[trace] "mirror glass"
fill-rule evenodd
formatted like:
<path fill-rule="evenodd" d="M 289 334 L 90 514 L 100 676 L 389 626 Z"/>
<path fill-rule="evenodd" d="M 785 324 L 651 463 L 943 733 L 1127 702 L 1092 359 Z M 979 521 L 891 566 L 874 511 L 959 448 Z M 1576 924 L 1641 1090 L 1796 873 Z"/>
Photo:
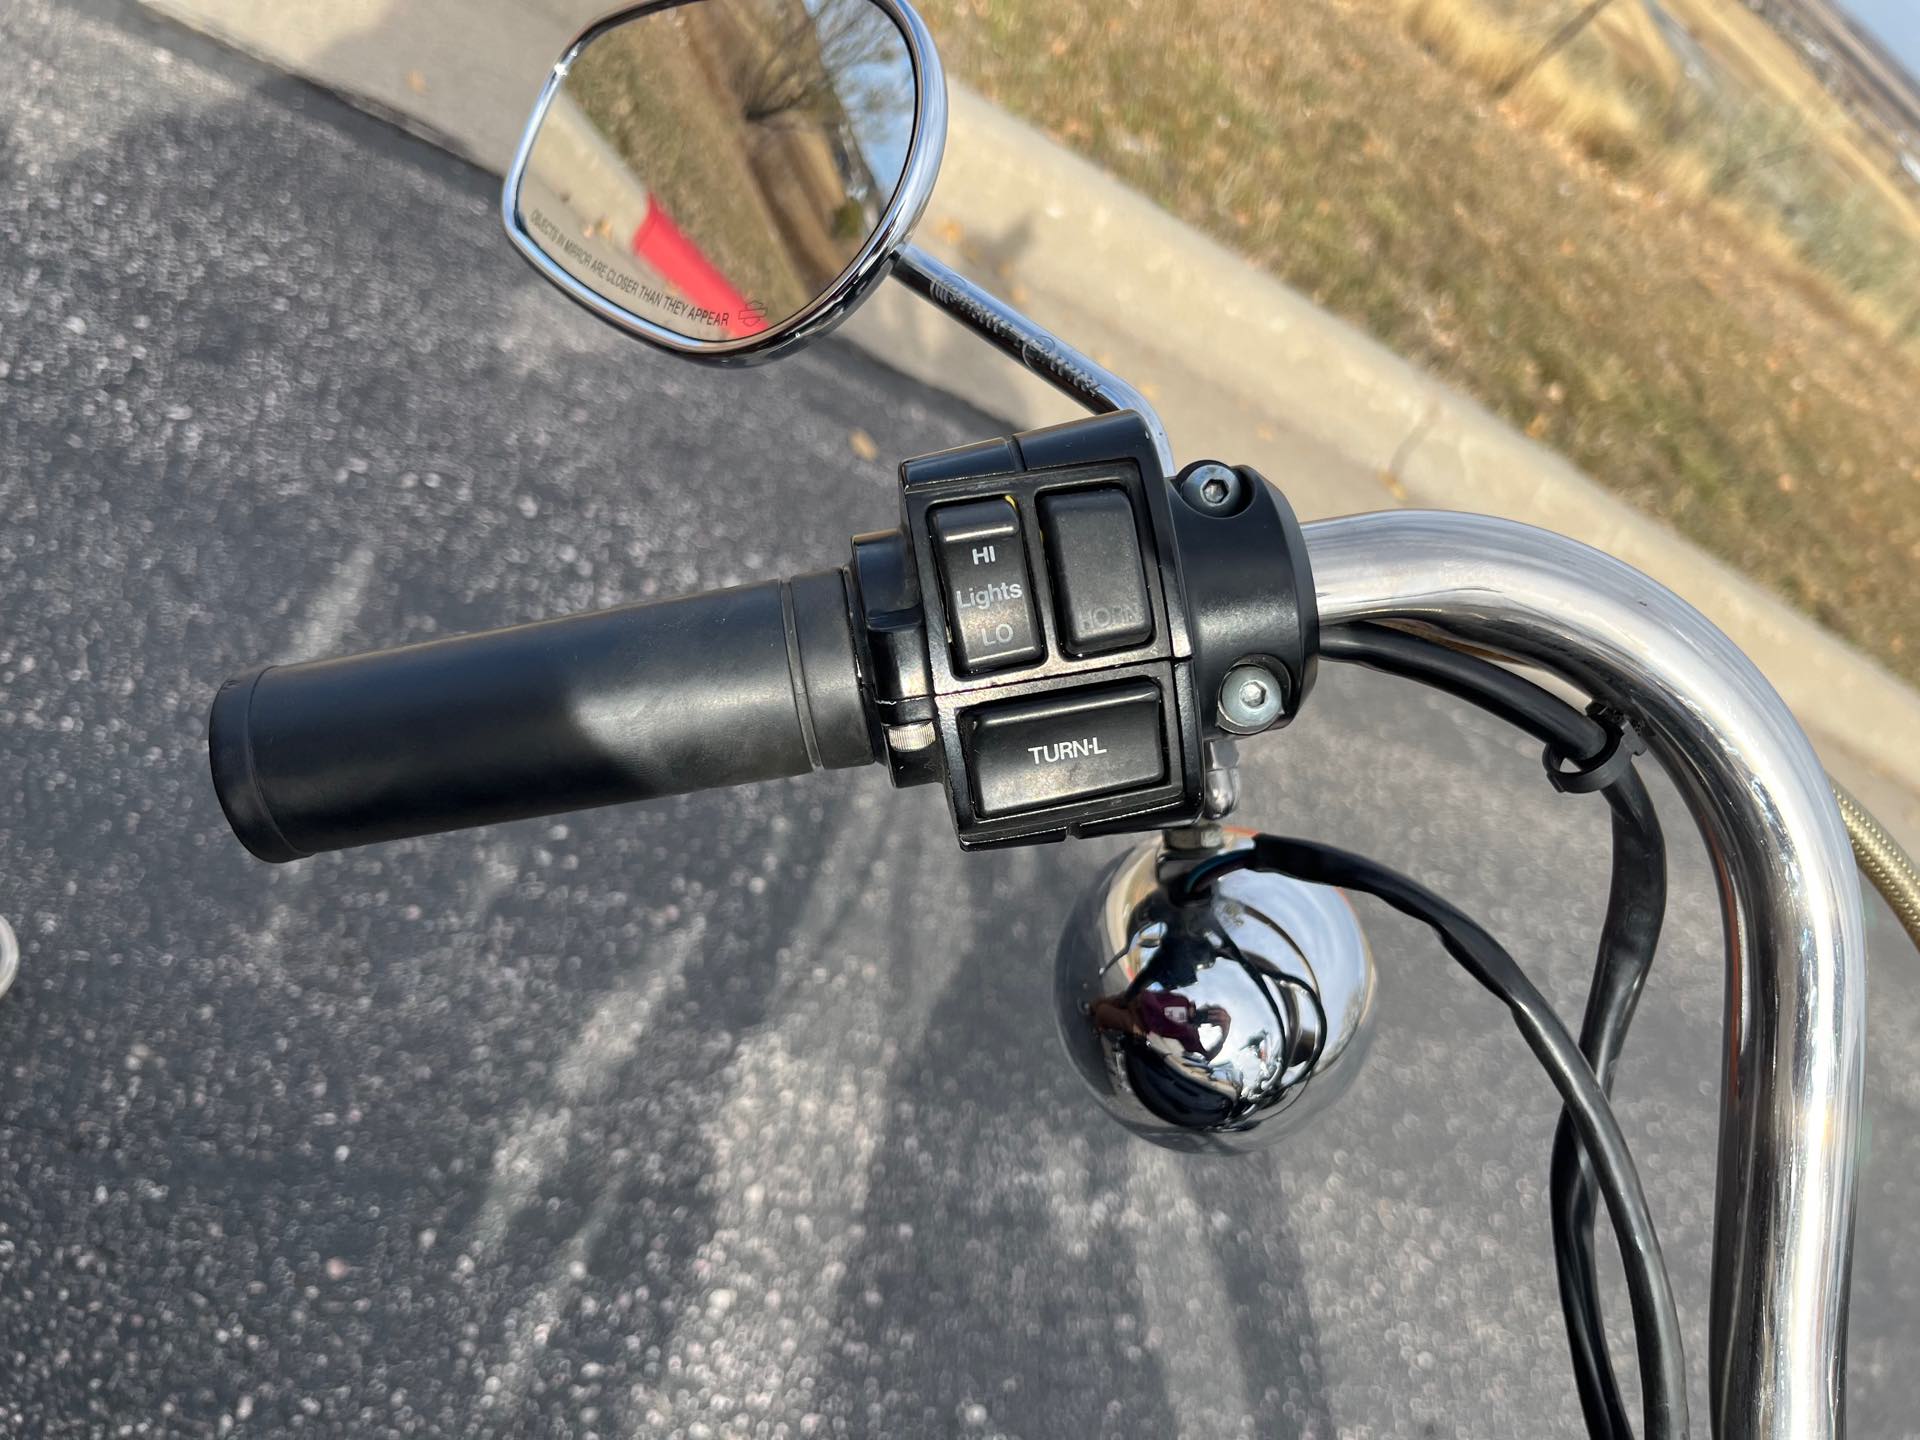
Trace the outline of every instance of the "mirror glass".
<path fill-rule="evenodd" d="M 525 230 L 553 261 L 603 299 L 688 341 L 723 342 L 749 338 L 783 325 L 832 288 L 877 231 L 906 168 L 918 101 L 911 50 L 892 17 L 871 0 L 692 0 L 619 17 L 584 40 L 546 107 L 525 164 L 516 204 Z"/>

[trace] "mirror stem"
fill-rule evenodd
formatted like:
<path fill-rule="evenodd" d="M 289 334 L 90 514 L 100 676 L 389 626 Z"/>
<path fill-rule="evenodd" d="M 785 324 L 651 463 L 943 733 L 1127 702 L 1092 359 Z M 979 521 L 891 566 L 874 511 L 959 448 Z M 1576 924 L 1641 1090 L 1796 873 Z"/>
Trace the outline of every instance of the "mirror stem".
<path fill-rule="evenodd" d="M 1177 471 L 1164 426 L 1154 408 L 1136 388 L 919 247 L 908 244 L 896 256 L 895 275 L 909 287 L 989 343 L 1097 415 L 1132 409 L 1145 420 L 1166 475 L 1171 476 Z"/>

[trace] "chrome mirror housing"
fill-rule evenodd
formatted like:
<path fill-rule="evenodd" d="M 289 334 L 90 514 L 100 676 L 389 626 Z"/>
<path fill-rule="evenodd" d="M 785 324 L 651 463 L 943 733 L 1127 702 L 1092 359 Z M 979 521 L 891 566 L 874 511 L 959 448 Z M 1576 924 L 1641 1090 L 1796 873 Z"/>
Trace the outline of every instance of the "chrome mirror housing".
<path fill-rule="evenodd" d="M 770 359 L 833 329 L 890 273 L 967 329 L 1096 415 L 1128 409 L 1142 415 L 1167 474 L 1177 467 L 1164 426 L 1141 391 L 910 241 L 937 179 L 946 138 L 948 106 L 944 75 L 931 34 L 907 0 L 649 0 L 589 26 L 556 62 L 524 133 L 503 190 L 502 216 L 511 241 L 542 275 L 580 305 L 637 338 L 691 359 L 738 366 Z"/>
<path fill-rule="evenodd" d="M 547 279 L 590 311 L 636 337 L 689 358 L 734 364 L 762 361 L 832 329 L 889 273 L 926 204 L 937 175 L 946 133 L 946 84 L 932 40 L 921 19 L 901 0 L 653 0 L 596 22 L 568 47 L 545 84 L 505 182 L 502 215 L 512 242 Z"/>

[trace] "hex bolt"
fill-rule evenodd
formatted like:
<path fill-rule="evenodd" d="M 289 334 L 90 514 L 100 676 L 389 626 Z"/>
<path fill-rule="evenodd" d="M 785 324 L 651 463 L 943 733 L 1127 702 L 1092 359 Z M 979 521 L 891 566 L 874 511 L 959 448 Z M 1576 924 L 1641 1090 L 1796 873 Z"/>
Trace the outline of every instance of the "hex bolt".
<path fill-rule="evenodd" d="M 1285 698 L 1285 685 L 1262 665 L 1248 663 L 1234 667 L 1226 676 L 1221 685 L 1218 706 L 1222 720 L 1231 729 L 1244 733 L 1253 733 L 1266 728 L 1279 717 Z"/>
<path fill-rule="evenodd" d="M 1180 482 L 1179 490 L 1186 502 L 1201 512 L 1214 515 L 1230 514 L 1239 508 L 1245 495 L 1245 483 L 1240 475 L 1228 466 L 1215 462 L 1205 462 L 1192 468 Z"/>
<path fill-rule="evenodd" d="M 1237 806 L 1239 795 L 1238 751 L 1233 740 L 1224 736 L 1207 739 L 1204 747 L 1205 771 L 1203 798 L 1203 815 L 1211 821 L 1228 816 Z"/>

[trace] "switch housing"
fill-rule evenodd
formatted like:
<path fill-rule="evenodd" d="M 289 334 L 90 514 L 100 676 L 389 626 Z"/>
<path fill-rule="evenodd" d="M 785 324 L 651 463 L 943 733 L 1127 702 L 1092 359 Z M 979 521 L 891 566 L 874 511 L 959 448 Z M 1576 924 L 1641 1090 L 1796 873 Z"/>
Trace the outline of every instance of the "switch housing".
<path fill-rule="evenodd" d="M 963 849 L 1191 824 L 1205 816 L 1204 743 L 1215 734 L 1215 695 L 1198 690 L 1195 678 L 1250 658 L 1285 678 L 1289 719 L 1311 682 L 1312 596 L 1297 525 L 1279 497 L 1251 475 L 1244 514 L 1189 515 L 1139 415 L 1120 412 L 915 458 L 901 466 L 901 529 L 855 538 L 850 593 L 876 741 L 896 785 L 942 783 Z M 1183 547 L 1232 580 L 1230 585 L 1182 574 Z"/>

